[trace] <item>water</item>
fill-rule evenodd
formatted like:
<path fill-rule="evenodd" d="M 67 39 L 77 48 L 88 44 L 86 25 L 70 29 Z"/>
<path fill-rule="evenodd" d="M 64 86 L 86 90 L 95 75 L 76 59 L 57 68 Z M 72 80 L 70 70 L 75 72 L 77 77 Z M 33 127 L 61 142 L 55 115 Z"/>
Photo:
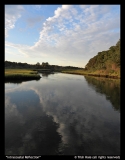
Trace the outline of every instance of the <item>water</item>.
<path fill-rule="evenodd" d="M 55 74 L 45 75 L 38 81 L 33 80 L 33 81 L 22 82 L 16 83 L 5 83 L 5 155 L 120 155 L 120 84 L 119 80 L 114 80 L 103 78 L 99 78 L 59 73 Z"/>

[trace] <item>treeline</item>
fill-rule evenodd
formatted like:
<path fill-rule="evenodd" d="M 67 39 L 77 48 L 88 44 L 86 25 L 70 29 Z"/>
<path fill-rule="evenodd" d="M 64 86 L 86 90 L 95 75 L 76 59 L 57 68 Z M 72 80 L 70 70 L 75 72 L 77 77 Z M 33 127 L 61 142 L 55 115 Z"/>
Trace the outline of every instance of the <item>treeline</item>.
<path fill-rule="evenodd" d="M 90 61 L 86 64 L 85 69 L 86 70 L 94 72 L 94 71 L 101 70 L 105 71 L 105 73 L 114 72 L 120 72 L 120 38 L 119 40 L 116 44 L 115 46 L 112 46 L 108 49 L 110 50 L 99 52 L 98 53 L 98 54 L 89 60 Z"/>
<path fill-rule="evenodd" d="M 20 63 L 16 62 L 5 61 L 5 68 L 7 69 L 11 69 L 15 68 L 20 69 L 42 69 L 57 70 L 69 70 L 80 69 L 84 69 L 82 68 L 71 66 L 63 66 L 55 65 L 51 65 L 47 62 L 42 62 L 41 65 L 38 61 L 37 63 L 33 65 L 33 64 L 24 63 L 18 62 Z"/>

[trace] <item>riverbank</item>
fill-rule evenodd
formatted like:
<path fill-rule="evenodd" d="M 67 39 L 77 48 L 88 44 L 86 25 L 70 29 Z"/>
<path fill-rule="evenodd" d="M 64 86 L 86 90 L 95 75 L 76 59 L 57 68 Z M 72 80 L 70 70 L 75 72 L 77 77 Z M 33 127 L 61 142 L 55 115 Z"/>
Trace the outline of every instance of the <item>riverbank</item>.
<path fill-rule="evenodd" d="M 28 69 L 5 69 L 5 81 L 8 80 L 37 80 L 41 78 L 37 71 L 33 71 Z"/>
<path fill-rule="evenodd" d="M 65 70 L 60 72 L 70 74 L 84 75 L 93 76 L 100 77 L 111 78 L 120 79 L 120 73 L 107 73 L 107 74 L 103 71 L 99 71 L 91 72 L 80 70 L 67 70 L 65 72 Z"/>

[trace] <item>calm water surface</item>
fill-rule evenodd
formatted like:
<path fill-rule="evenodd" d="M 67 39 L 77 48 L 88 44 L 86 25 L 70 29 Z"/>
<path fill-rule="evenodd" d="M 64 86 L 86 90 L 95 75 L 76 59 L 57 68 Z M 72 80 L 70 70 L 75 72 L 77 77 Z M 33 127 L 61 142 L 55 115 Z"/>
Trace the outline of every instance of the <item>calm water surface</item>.
<path fill-rule="evenodd" d="M 60 73 L 56 73 L 58 74 L 43 75 L 39 81 L 30 81 L 19 83 L 5 83 L 5 155 L 119 155 L 120 153 L 120 84 L 119 80 L 115 80 L 75 75 L 66 74 Z"/>

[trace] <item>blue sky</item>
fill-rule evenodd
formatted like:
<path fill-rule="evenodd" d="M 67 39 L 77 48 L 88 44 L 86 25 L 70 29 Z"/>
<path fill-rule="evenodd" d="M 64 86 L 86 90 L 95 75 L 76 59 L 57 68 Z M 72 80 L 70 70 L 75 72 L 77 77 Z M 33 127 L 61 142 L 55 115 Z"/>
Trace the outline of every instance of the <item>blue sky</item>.
<path fill-rule="evenodd" d="M 52 65 L 70 66 L 85 67 L 90 58 L 94 56 L 99 52 L 104 50 L 108 50 L 110 46 L 115 45 L 120 38 L 120 5 L 5 5 L 5 60 L 15 62 L 19 62 L 33 64 L 47 62 Z"/>

